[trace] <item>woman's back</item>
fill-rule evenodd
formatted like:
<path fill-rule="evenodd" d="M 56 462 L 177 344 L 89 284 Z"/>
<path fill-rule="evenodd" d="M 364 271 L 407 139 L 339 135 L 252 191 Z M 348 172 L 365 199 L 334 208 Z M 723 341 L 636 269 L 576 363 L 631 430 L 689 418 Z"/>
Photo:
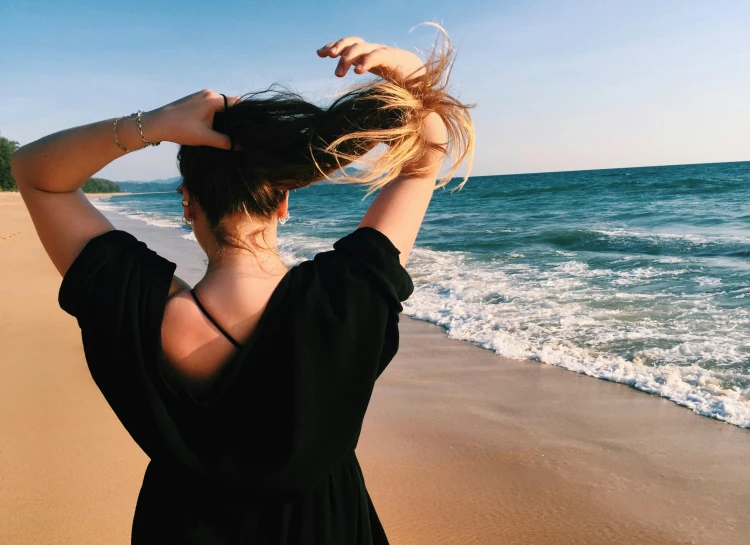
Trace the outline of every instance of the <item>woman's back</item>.
<path fill-rule="evenodd" d="M 289 269 L 272 293 L 252 333 L 217 374 L 210 387 L 198 396 L 163 358 L 159 347 L 163 316 L 175 265 L 154 253 L 126 232 L 112 231 L 92 240 L 70 268 L 61 285 L 60 302 L 64 309 L 78 318 L 92 376 L 126 428 L 151 459 L 138 502 L 133 530 L 133 542 L 148 542 L 161 532 L 181 543 L 242 543 L 237 536 L 266 536 L 270 543 L 282 543 L 287 532 L 302 532 L 289 543 L 374 543 L 370 537 L 383 534 L 367 493 L 354 451 L 375 381 L 398 349 L 398 313 L 414 287 L 399 259 L 399 252 L 386 236 L 373 228 L 361 228 L 337 242 L 334 249 Z"/>
<path fill-rule="evenodd" d="M 227 277 L 214 278 L 208 283 L 202 282 L 193 289 L 175 277 L 165 309 L 162 325 L 162 353 L 164 362 L 181 380 L 185 386 L 197 395 L 210 389 L 213 382 L 241 346 L 250 339 L 271 297 L 288 272 L 287 267 L 277 267 L 271 272 L 260 271 Z"/>

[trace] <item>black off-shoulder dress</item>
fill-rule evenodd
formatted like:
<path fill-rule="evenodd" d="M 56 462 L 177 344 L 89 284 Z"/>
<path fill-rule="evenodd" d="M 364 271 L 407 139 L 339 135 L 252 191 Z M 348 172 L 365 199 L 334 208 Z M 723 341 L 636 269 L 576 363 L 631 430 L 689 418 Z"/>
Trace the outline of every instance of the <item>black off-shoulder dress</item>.
<path fill-rule="evenodd" d="M 355 450 L 375 381 L 397 352 L 399 312 L 413 290 L 412 279 L 398 261 L 399 251 L 383 233 L 371 228 L 360 228 L 336 242 L 333 248 L 291 268 L 276 288 L 251 338 L 240 347 L 207 397 L 195 398 L 164 363 L 161 350 L 161 322 L 176 265 L 160 256 L 130 234 L 116 229 L 91 239 L 63 277 L 59 293 L 60 308 L 78 319 L 85 355 L 93 379 L 128 432 L 150 458 L 136 506 L 132 530 L 133 544 L 381 545 L 389 543 L 369 496 Z"/>

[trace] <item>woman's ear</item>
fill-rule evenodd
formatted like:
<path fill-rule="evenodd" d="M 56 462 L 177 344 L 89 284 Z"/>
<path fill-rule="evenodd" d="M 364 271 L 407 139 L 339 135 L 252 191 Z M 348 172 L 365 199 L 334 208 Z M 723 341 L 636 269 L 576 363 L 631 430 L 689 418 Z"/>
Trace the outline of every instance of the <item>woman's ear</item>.
<path fill-rule="evenodd" d="M 279 208 L 279 218 L 284 218 L 288 216 L 289 198 L 289 191 L 287 191 L 286 194 L 285 198 L 282 202 Z"/>
<path fill-rule="evenodd" d="M 191 212 L 193 205 L 189 191 L 183 186 L 181 186 L 182 200 L 183 212 L 183 216 L 185 220 L 190 221 L 193 219 Z M 185 205 L 186 201 L 189 204 Z"/>

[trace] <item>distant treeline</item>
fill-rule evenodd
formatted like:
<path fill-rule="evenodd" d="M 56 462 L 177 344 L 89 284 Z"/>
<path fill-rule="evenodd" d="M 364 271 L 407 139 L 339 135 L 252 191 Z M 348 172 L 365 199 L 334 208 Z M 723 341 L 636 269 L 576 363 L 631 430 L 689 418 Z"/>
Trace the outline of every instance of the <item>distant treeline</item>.
<path fill-rule="evenodd" d="M 181 182 L 181 178 L 179 178 L 175 181 L 163 182 L 133 182 L 129 181 L 125 182 L 117 182 L 122 191 L 135 193 L 148 192 L 148 193 L 155 192 L 174 192 Z"/>
<path fill-rule="evenodd" d="M 91 178 L 83 184 L 82 189 L 85 193 L 106 193 L 121 192 L 122 190 L 118 183 L 102 178 Z"/>
<path fill-rule="evenodd" d="M 17 187 L 11 172 L 10 163 L 11 157 L 18 148 L 19 146 L 18 142 L 12 141 L 0 136 L 0 191 L 17 191 Z"/>
<path fill-rule="evenodd" d="M 4 137 L 0 137 L 0 191 L 17 191 L 18 189 L 15 180 L 12 175 L 10 164 L 12 155 L 19 147 L 19 143 L 8 139 Z M 117 183 L 103 178 L 91 178 L 83 184 L 82 188 L 85 193 L 107 193 L 120 192 L 121 188 Z"/>

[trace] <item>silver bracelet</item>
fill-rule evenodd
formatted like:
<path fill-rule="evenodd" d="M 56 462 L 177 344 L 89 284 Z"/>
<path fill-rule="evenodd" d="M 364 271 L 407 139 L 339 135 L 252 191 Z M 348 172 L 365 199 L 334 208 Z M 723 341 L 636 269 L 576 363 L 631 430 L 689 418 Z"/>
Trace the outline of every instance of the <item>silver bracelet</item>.
<path fill-rule="evenodd" d="M 162 142 L 149 142 L 144 136 L 141 123 L 141 115 L 143 112 L 139 109 L 136 114 L 136 120 L 139 133 L 142 140 L 147 146 L 157 146 Z"/>

